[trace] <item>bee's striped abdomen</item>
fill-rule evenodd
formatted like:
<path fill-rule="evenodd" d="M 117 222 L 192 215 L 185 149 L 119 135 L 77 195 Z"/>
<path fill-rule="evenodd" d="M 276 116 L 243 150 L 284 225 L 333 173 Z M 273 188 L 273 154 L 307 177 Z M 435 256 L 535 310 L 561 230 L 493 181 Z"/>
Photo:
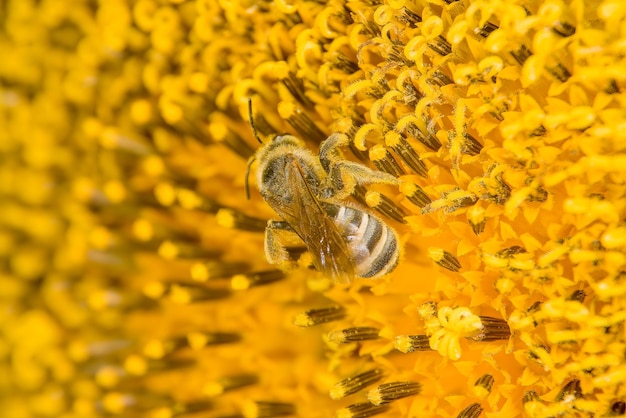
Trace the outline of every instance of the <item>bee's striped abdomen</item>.
<path fill-rule="evenodd" d="M 340 206 L 334 216 L 335 221 L 345 237 L 354 261 L 356 275 L 360 277 L 371 278 L 383 275 L 394 269 L 398 262 L 398 244 L 395 232 L 375 216 L 363 211 L 344 206 Z"/>

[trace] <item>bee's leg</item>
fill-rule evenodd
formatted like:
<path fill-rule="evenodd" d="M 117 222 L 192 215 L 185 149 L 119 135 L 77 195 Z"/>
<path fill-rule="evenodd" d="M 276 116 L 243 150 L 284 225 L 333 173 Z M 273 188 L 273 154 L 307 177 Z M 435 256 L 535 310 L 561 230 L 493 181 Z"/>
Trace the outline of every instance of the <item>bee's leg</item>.
<path fill-rule="evenodd" d="M 388 173 L 374 170 L 361 164 L 343 159 L 338 148 L 349 144 L 349 138 L 344 134 L 335 133 L 323 142 L 320 147 L 320 152 L 319 156 L 320 162 L 328 174 L 327 183 L 323 189 L 322 194 L 322 198 L 345 198 L 354 193 L 356 185 L 363 185 L 379 183 L 392 184 L 396 185 L 399 183 L 397 178 Z"/>
<path fill-rule="evenodd" d="M 334 133 L 320 144 L 319 157 L 320 162 L 325 171 L 330 174 L 331 166 L 338 161 L 342 160 L 342 156 L 339 150 L 339 147 L 344 147 L 349 145 L 349 139 L 347 135 L 338 133 Z"/>
<path fill-rule="evenodd" d="M 281 221 L 269 220 L 265 232 L 265 237 L 264 248 L 266 257 L 269 263 L 277 266 L 282 269 L 294 267 L 296 262 L 291 256 L 288 247 L 298 242 L 303 245 L 302 241 L 287 222 Z"/>

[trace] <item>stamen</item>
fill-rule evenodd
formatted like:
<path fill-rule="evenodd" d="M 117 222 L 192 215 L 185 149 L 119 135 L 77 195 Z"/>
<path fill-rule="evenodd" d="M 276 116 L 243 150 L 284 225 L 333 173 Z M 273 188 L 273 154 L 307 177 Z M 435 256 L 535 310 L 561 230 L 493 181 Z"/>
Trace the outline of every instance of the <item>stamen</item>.
<path fill-rule="evenodd" d="M 168 292 L 170 300 L 179 304 L 187 304 L 227 298 L 230 294 L 229 289 L 209 288 L 194 284 L 180 283 L 172 283 Z"/>
<path fill-rule="evenodd" d="M 295 405 L 288 403 L 264 401 L 254 401 L 245 404 L 242 411 L 245 418 L 270 418 L 293 415 L 296 413 Z"/>
<path fill-rule="evenodd" d="M 431 133 L 425 134 L 420 127 L 425 127 L 427 129 L 425 121 L 420 121 L 413 113 L 400 118 L 396 124 L 396 131 L 402 135 L 407 135 L 415 139 L 431 150 L 438 151 L 441 147 L 441 143 L 437 137 Z"/>
<path fill-rule="evenodd" d="M 219 256 L 219 254 L 215 252 L 202 247 L 199 242 L 185 242 L 181 241 L 165 240 L 159 246 L 157 251 L 160 256 L 167 260 L 182 259 L 193 259 Z"/>
<path fill-rule="evenodd" d="M 182 187 L 176 187 L 176 194 L 177 200 L 182 208 L 190 210 L 198 210 L 209 213 L 214 214 L 220 209 L 220 205 L 211 199 L 202 196 L 190 189 Z"/>
<path fill-rule="evenodd" d="M 502 319 L 483 316 L 479 316 L 483 328 L 475 335 L 466 338 L 473 341 L 482 341 L 482 342 L 508 339 L 511 335 L 510 329 L 507 322 Z"/>
<path fill-rule="evenodd" d="M 568 299 L 572 301 L 577 301 L 581 303 L 584 301 L 586 295 L 584 291 L 582 290 L 577 290 L 573 292 Z"/>
<path fill-rule="evenodd" d="M 377 406 L 370 403 L 356 403 L 344 408 L 338 410 L 336 414 L 336 418 L 364 418 L 374 416 L 385 412 L 389 410 L 389 406 L 384 404 Z"/>
<path fill-rule="evenodd" d="M 534 402 L 541 402 L 541 400 L 539 396 L 536 391 L 530 390 L 532 391 L 527 391 L 522 398 L 522 403 L 527 404 L 525 403 Z"/>
<path fill-rule="evenodd" d="M 102 147 L 108 149 L 114 149 L 128 152 L 140 156 L 149 154 L 152 150 L 150 145 L 148 145 L 145 141 L 122 134 L 115 127 L 106 127 L 102 130 L 99 143 Z"/>
<path fill-rule="evenodd" d="M 232 277 L 233 275 L 240 274 L 249 268 L 248 264 L 240 262 L 229 263 L 217 261 L 207 261 L 205 262 L 198 262 L 193 264 L 190 269 L 191 278 L 199 282 L 203 282 L 214 279 L 223 279 Z"/>
<path fill-rule="evenodd" d="M 369 340 L 374 340 L 379 338 L 379 334 L 380 330 L 376 328 L 370 327 L 354 327 L 330 332 L 328 336 L 330 341 L 337 343 L 342 343 L 357 342 Z"/>
<path fill-rule="evenodd" d="M 216 218 L 217 224 L 223 227 L 255 232 L 264 232 L 267 225 L 267 220 L 262 219 L 249 216 L 231 208 L 227 209 L 223 208 L 217 211 Z"/>
<path fill-rule="evenodd" d="M 573 401 L 578 398 L 582 397 L 582 392 L 580 382 L 581 381 L 577 379 L 573 379 L 567 383 L 557 395 L 555 398 L 555 402 L 564 402 L 569 403 Z"/>
<path fill-rule="evenodd" d="M 495 381 L 494 377 L 489 374 L 485 374 L 477 379 L 474 385 L 473 391 L 475 395 L 479 397 L 485 399 L 490 392 L 492 388 Z"/>
<path fill-rule="evenodd" d="M 242 338 L 240 334 L 235 333 L 213 332 L 191 332 L 186 336 L 190 347 L 195 350 L 198 350 L 208 345 L 217 345 L 234 343 L 239 342 Z"/>
<path fill-rule="evenodd" d="M 428 250 L 428 257 L 433 261 L 442 267 L 454 272 L 458 272 L 462 267 L 460 263 L 456 257 L 451 253 L 440 248 L 430 247 Z"/>
<path fill-rule="evenodd" d="M 486 22 L 482 27 L 474 29 L 474 33 L 484 38 L 486 38 L 494 31 L 499 28 L 498 26 L 490 22 Z"/>
<path fill-rule="evenodd" d="M 457 418 L 478 418 L 482 412 L 484 410 L 483 409 L 479 403 L 473 403 L 462 411 L 457 415 Z"/>
<path fill-rule="evenodd" d="M 153 359 L 160 359 L 181 349 L 182 348 L 187 346 L 187 341 L 186 337 L 173 337 L 166 339 L 154 339 L 146 343 L 141 352 L 147 357 Z"/>
<path fill-rule="evenodd" d="M 306 89 L 305 89 L 303 81 L 295 75 L 292 71 L 288 71 L 288 75 L 285 77 L 281 77 L 282 82 L 295 99 L 304 106 L 309 108 L 313 107 L 313 103 L 305 94 Z"/>
<path fill-rule="evenodd" d="M 150 411 L 150 418 L 171 418 L 196 414 L 200 412 L 206 412 L 214 408 L 214 406 L 212 402 L 204 400 L 196 400 L 198 401 L 182 402 L 177 402 L 170 406 L 165 407 Z"/>
<path fill-rule="evenodd" d="M 463 207 L 466 207 L 474 204 L 479 198 L 472 192 L 461 189 L 453 189 L 442 194 L 441 198 L 433 201 L 428 205 L 422 208 L 422 213 L 425 214 L 434 212 L 438 210 L 442 209 L 447 213 L 452 213 Z"/>
<path fill-rule="evenodd" d="M 385 142 L 387 146 L 392 148 L 395 153 L 397 153 L 404 163 L 409 168 L 415 173 L 423 177 L 427 178 L 427 168 L 411 145 L 399 134 L 394 131 L 389 131 L 385 136 Z"/>
<path fill-rule="evenodd" d="M 124 368 L 128 373 L 129 375 L 138 376 L 145 376 L 151 373 L 161 372 L 174 370 L 191 366 L 196 364 L 194 360 L 188 359 L 167 359 L 166 361 L 158 359 L 147 359 L 138 355 L 134 354 L 127 357 L 124 361 Z"/>
<path fill-rule="evenodd" d="M 93 359 L 105 358 L 124 352 L 132 346 L 132 342 L 130 340 L 120 339 L 112 340 L 105 340 L 89 342 L 78 340 L 70 343 L 68 351 L 70 358 L 74 361 L 78 363 Z"/>
<path fill-rule="evenodd" d="M 401 176 L 405 174 L 403 170 L 398 163 L 394 158 L 387 150 L 383 145 L 378 144 L 369 149 L 369 158 L 380 171 L 383 171 L 393 175 L 393 176 L 397 177 Z"/>
<path fill-rule="evenodd" d="M 225 376 L 213 382 L 208 383 L 204 388 L 203 391 L 208 397 L 214 397 L 223 394 L 224 392 L 255 384 L 258 383 L 259 379 L 258 375 L 252 374 L 238 374 L 240 375 Z"/>
<path fill-rule="evenodd" d="M 244 274 L 238 274 L 233 276 L 231 280 L 231 286 L 233 290 L 245 290 L 253 287 L 266 285 L 283 279 L 285 278 L 285 273 L 280 270 L 269 270 L 267 271 L 262 271 Z"/>
<path fill-rule="evenodd" d="M 486 220 L 485 209 L 481 206 L 475 205 L 467 210 L 466 215 L 469 223 L 475 235 L 480 235 L 484 230 L 486 224 Z"/>
<path fill-rule="evenodd" d="M 230 129 L 225 123 L 219 122 L 213 122 L 208 126 L 209 135 L 214 141 L 222 144 L 244 159 L 247 159 L 254 154 L 254 150 L 248 142 Z M 194 130 L 199 130 L 199 128 Z"/>
<path fill-rule="evenodd" d="M 526 45 L 522 44 L 516 51 L 512 51 L 510 52 L 511 54 L 518 63 L 519 65 L 523 66 L 527 59 L 533 55 L 532 51 L 530 51 Z"/>
<path fill-rule="evenodd" d="M 424 191 L 421 187 L 412 181 L 408 181 L 403 179 L 399 187 L 400 192 L 412 203 L 421 208 L 422 208 L 431 203 L 432 201 L 428 195 Z"/>
<path fill-rule="evenodd" d="M 357 392 L 374 383 L 383 377 L 383 371 L 380 369 L 373 369 L 345 379 L 336 383 L 330 391 L 330 397 L 334 400 L 338 400 Z"/>
<path fill-rule="evenodd" d="M 103 395 L 102 402 L 102 407 L 106 413 L 117 415 L 128 414 L 125 416 L 132 416 L 138 413 L 144 412 L 151 409 L 171 405 L 172 399 L 148 392 L 137 393 L 125 392 L 111 392 Z"/>
<path fill-rule="evenodd" d="M 366 191 L 364 198 L 365 202 L 368 206 L 373 208 L 385 216 L 400 223 L 407 223 L 403 218 L 407 215 L 403 209 L 398 206 L 388 197 L 378 192 L 372 191 Z"/>
<path fill-rule="evenodd" d="M 297 107 L 294 103 L 288 102 L 280 102 L 278 108 L 279 115 L 284 119 L 304 138 L 317 142 L 321 142 L 327 138 L 327 136 L 309 117 L 306 113 Z"/>
<path fill-rule="evenodd" d="M 441 36 L 439 36 L 432 41 L 428 43 L 429 48 L 435 52 L 442 56 L 448 56 L 452 51 L 452 46 L 448 43 L 446 39 Z"/>
<path fill-rule="evenodd" d="M 301 327 L 307 327 L 314 326 L 342 319 L 344 318 L 346 314 L 345 309 L 341 306 L 326 307 L 328 308 L 311 309 L 297 315 L 294 319 L 294 325 Z"/>
<path fill-rule="evenodd" d="M 411 396 L 414 396 L 420 393 L 422 385 L 417 382 L 392 382 L 383 384 L 370 391 L 367 395 L 368 400 L 375 405 L 379 405 L 391 402 L 395 400 Z"/>
<path fill-rule="evenodd" d="M 403 353 L 410 353 L 416 351 L 431 351 L 429 340 L 429 336 L 425 335 L 401 335 L 394 338 L 394 348 Z"/>

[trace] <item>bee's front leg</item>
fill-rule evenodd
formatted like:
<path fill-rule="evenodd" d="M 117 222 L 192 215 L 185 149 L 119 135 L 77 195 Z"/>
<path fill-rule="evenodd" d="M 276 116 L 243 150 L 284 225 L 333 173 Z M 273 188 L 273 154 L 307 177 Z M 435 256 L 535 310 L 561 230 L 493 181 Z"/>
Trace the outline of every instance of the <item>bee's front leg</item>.
<path fill-rule="evenodd" d="M 397 178 L 388 173 L 374 170 L 361 164 L 343 159 L 338 147 L 349 145 L 349 138 L 344 134 L 335 133 L 321 144 L 319 158 L 322 165 L 328 176 L 322 191 L 322 198 L 332 198 L 343 199 L 354 193 L 355 186 L 379 183 L 392 184 L 396 185 L 399 183 Z"/>
<path fill-rule="evenodd" d="M 296 261 L 292 256 L 290 249 L 297 247 L 302 247 L 304 244 L 288 223 L 284 221 L 269 220 L 265 230 L 265 235 L 264 248 L 266 257 L 269 263 L 275 265 L 281 269 L 287 269 L 295 267 Z"/>

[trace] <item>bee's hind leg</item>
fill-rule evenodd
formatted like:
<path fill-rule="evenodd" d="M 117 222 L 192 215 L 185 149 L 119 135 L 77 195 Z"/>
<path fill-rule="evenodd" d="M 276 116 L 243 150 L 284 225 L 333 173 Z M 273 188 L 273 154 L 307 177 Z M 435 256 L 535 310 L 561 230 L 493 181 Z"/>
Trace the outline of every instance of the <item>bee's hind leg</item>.
<path fill-rule="evenodd" d="M 355 187 L 361 185 L 381 183 L 397 185 L 399 183 L 397 178 L 388 173 L 374 170 L 361 164 L 343 159 L 341 154 L 338 148 L 349 144 L 349 138 L 344 134 L 334 133 L 321 144 L 319 156 L 320 162 L 328 174 L 327 183 L 322 192 L 322 198 L 333 198 L 343 199 L 354 193 Z"/>
<path fill-rule="evenodd" d="M 293 254 L 301 253 L 304 246 L 303 242 L 287 222 L 281 221 L 269 220 L 265 231 L 264 252 L 269 263 L 275 265 L 281 269 L 286 269 L 293 268 L 298 264 Z"/>

